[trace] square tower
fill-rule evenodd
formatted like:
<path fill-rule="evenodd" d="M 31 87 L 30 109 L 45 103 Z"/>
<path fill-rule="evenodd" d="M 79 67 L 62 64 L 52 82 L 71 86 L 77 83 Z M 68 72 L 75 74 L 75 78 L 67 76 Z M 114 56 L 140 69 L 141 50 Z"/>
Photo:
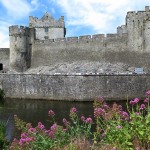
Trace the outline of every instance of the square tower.
<path fill-rule="evenodd" d="M 55 39 L 58 38 L 64 38 L 66 33 L 65 25 L 64 21 L 64 17 L 62 16 L 57 20 L 55 20 L 47 11 L 41 19 L 39 19 L 36 17 L 34 17 L 30 16 L 29 19 L 29 28 L 35 28 L 35 38 L 38 40 Z"/>

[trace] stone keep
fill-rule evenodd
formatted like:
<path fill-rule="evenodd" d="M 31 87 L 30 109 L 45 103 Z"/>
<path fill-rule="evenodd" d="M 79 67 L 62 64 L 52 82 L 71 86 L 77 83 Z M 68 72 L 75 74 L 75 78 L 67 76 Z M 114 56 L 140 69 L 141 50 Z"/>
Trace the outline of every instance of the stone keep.
<path fill-rule="evenodd" d="M 29 19 L 29 27 L 19 26 L 21 27 L 15 26 L 11 26 L 9 27 L 10 47 L 10 70 L 16 71 L 19 72 L 23 72 L 30 68 L 31 64 L 31 60 L 32 48 L 34 40 L 43 40 L 60 38 L 64 38 L 65 36 L 65 30 L 64 19 L 63 15 L 59 20 L 56 20 L 46 12 L 44 16 L 40 19 L 39 18 L 30 16 Z"/>
<path fill-rule="evenodd" d="M 42 18 L 40 19 L 39 19 L 35 17 L 30 16 L 29 19 L 29 28 L 33 28 L 35 29 L 35 33 L 36 37 L 34 37 L 38 40 L 44 40 L 49 39 L 64 38 L 65 36 L 65 28 L 64 19 L 63 15 L 59 20 L 56 20 L 46 12 Z"/>
<path fill-rule="evenodd" d="M 50 15 L 46 12 L 40 20 L 39 18 L 30 16 L 29 19 L 29 27 L 9 26 L 10 46 L 10 70 L 19 72 L 23 72 L 30 68 L 35 68 L 39 66 L 55 66 L 57 63 L 62 64 L 69 64 L 75 62 L 80 62 L 84 60 L 88 62 L 100 62 L 119 63 L 123 63 L 128 65 L 128 66 L 149 68 L 150 63 L 149 59 L 150 53 L 150 11 L 149 6 L 146 6 L 144 11 L 136 11 L 128 12 L 126 16 L 126 20 L 125 25 L 119 26 L 117 29 L 117 33 L 104 35 L 104 34 L 91 35 L 76 37 L 69 37 L 65 38 L 66 30 L 63 16 L 56 20 Z"/>

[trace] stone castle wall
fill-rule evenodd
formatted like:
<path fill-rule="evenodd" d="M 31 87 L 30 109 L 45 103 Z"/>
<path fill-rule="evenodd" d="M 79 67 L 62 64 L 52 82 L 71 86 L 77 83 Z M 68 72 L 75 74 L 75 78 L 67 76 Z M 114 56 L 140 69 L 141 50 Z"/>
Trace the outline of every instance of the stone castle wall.
<path fill-rule="evenodd" d="M 65 64 L 65 65 L 78 62 L 81 62 L 82 65 L 88 62 L 112 63 L 116 64 L 121 63 L 130 67 L 137 68 L 144 68 L 148 74 L 149 70 L 150 59 L 149 61 L 150 51 L 150 18 L 150 10 L 148 6 L 146 6 L 145 11 L 127 12 L 125 25 L 123 25 L 117 28 L 117 34 L 106 34 L 108 35 L 100 34 L 91 36 L 91 35 L 76 37 L 69 37 L 65 38 L 65 28 L 64 17 L 60 17 L 60 19 L 56 20 L 50 15 L 46 12 L 40 20 L 39 18 L 30 16 L 29 23 L 29 27 L 10 26 L 10 63 L 12 70 L 19 72 L 24 72 L 28 69 L 35 68 L 39 66 L 54 66 L 54 68 L 56 64 Z"/>
<path fill-rule="evenodd" d="M 51 75 L 23 74 L 0 74 L 0 78 L 2 81 L 2 87 L 6 95 L 6 97 L 13 98 L 26 98 L 37 99 L 60 100 L 79 100 L 77 101 L 93 100 L 99 96 L 103 96 L 106 100 L 127 100 L 127 98 L 132 99 L 130 98 L 140 97 L 144 96 L 146 91 L 150 89 L 150 75 L 103 75 L 75 76 L 65 76 L 61 75 L 61 76 L 57 75 L 49 76 Z"/>
<path fill-rule="evenodd" d="M 44 41 L 39 40 L 35 40 L 33 44 L 32 51 L 32 56 L 31 60 L 32 60 L 31 66 L 32 68 L 36 67 L 40 64 L 41 66 L 48 65 L 54 65 L 57 63 L 70 63 L 78 61 L 85 61 L 83 60 L 92 61 L 105 61 L 107 58 L 106 58 L 109 53 L 114 53 L 127 51 L 127 34 L 123 34 L 122 36 L 118 36 L 118 34 L 108 34 L 106 38 L 104 34 L 98 34 L 100 35 L 96 35 L 90 36 L 91 35 L 77 37 L 59 38 L 60 39 L 42 40 Z M 111 61 L 111 58 L 108 58 L 108 62 L 109 61 Z"/>
<path fill-rule="evenodd" d="M 57 64 L 69 64 L 75 62 L 80 62 L 84 61 L 89 62 L 102 62 L 114 64 L 121 63 L 128 65 L 126 66 L 131 66 L 135 68 L 139 68 L 143 67 L 146 72 L 150 72 L 149 67 L 150 61 L 149 56 L 150 58 L 150 53 L 146 51 L 135 51 L 129 48 L 127 44 L 128 44 L 128 40 L 127 33 L 123 33 L 118 31 L 120 33 L 116 34 L 108 34 L 105 36 L 104 34 L 100 34 L 91 36 L 91 35 L 76 37 L 61 38 L 57 39 L 45 40 L 36 40 L 34 41 L 32 49 L 31 68 L 35 68 L 39 66 L 39 64 L 42 66 L 54 66 Z"/>

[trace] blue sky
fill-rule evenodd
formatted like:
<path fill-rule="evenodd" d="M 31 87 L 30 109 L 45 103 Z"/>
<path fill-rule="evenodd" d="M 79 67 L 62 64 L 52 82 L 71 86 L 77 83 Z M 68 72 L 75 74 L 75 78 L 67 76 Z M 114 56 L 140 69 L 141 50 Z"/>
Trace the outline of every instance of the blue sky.
<path fill-rule="evenodd" d="M 9 38 L 8 27 L 12 25 L 21 25 L 28 26 L 28 22 L 29 16 L 35 16 L 39 18 L 43 16 L 46 11 L 50 13 L 53 17 L 57 19 L 61 16 L 65 16 L 65 22 L 67 30 L 67 37 L 72 36 L 88 35 L 97 34 L 115 33 L 117 27 L 125 23 L 125 18 L 127 11 L 138 10 L 144 10 L 145 6 L 150 6 L 150 0 L 112 0 L 0 0 L 0 48 L 9 47 Z"/>

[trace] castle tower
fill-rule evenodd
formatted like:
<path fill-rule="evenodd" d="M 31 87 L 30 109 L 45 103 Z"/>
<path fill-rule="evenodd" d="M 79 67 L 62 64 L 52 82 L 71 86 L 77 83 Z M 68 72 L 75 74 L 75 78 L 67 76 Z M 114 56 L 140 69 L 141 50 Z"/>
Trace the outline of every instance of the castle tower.
<path fill-rule="evenodd" d="M 29 46 L 30 42 L 30 29 L 27 27 L 19 26 L 21 27 L 15 26 L 10 26 L 9 29 L 10 45 L 10 70 L 11 70 L 19 72 L 23 72 L 27 70 L 30 66 L 30 60 L 31 50 L 31 46 Z"/>
<path fill-rule="evenodd" d="M 30 16 L 29 19 L 29 28 L 35 28 L 35 31 L 36 39 L 39 40 L 53 39 L 60 38 L 64 38 L 66 33 L 65 25 L 64 21 L 64 17 L 62 16 L 57 20 L 54 19 L 50 14 L 46 12 L 42 18 L 40 19 L 39 19 L 36 17 L 34 17 Z"/>
<path fill-rule="evenodd" d="M 141 11 L 135 12 L 136 11 L 128 12 L 126 18 L 126 23 L 128 35 L 128 45 L 129 49 L 130 49 L 134 51 L 143 52 L 150 52 L 150 20 L 150 13 L 149 6 L 146 6 L 145 9 L 145 11 Z"/>

